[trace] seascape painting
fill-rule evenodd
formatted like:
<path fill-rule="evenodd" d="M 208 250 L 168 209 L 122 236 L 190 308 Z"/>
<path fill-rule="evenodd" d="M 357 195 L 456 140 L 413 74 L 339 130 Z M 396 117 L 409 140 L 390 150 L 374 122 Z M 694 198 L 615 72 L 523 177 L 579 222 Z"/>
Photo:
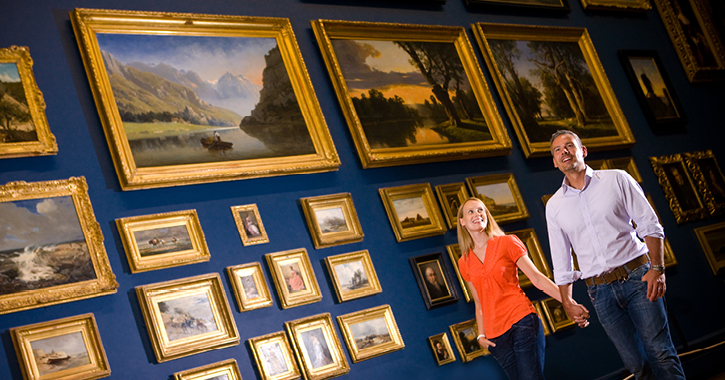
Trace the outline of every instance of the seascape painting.
<path fill-rule="evenodd" d="M 4 63 L 0 62 L 0 143 L 12 143 L 38 141 L 38 137 L 35 126 L 32 120 L 31 114 L 25 92 L 16 63 Z"/>
<path fill-rule="evenodd" d="M 349 230 L 345 218 L 345 216 L 341 207 L 337 207 L 335 208 L 315 210 L 315 216 L 321 233 L 344 232 Z"/>
<path fill-rule="evenodd" d="M 168 253 L 185 251 L 193 249 L 193 247 L 189 233 L 185 225 L 151 229 L 142 231 L 135 231 L 133 234 L 139 250 L 140 257 L 146 257 Z"/>
<path fill-rule="evenodd" d="M 390 342 L 393 340 L 387 325 L 385 317 L 381 317 L 353 324 L 349 326 L 351 332 L 358 350 L 361 350 L 374 347 L 386 343 Z"/>
<path fill-rule="evenodd" d="M 432 224 L 424 201 L 422 197 L 414 197 L 412 198 L 408 198 L 393 200 L 393 206 L 403 229 L 410 228 Z"/>
<path fill-rule="evenodd" d="M 370 282 L 365 271 L 362 261 L 353 261 L 349 262 L 334 265 L 334 269 L 336 273 L 342 291 L 350 291 L 363 288 L 370 286 Z"/>
<path fill-rule="evenodd" d="M 165 330 L 169 341 L 190 337 L 201 334 L 218 330 L 208 296 L 205 294 L 199 294 L 158 302 L 158 308 L 163 320 Z"/>
<path fill-rule="evenodd" d="M 478 197 L 486 206 L 494 217 L 507 214 L 518 212 L 518 208 L 510 187 L 507 182 L 484 185 L 480 185 L 475 188 Z"/>
<path fill-rule="evenodd" d="M 138 168 L 221 162 L 310 154 L 316 153 L 305 121 L 275 38 L 223 37 L 97 33 L 98 44 L 133 160 Z"/>
<path fill-rule="evenodd" d="M 0 203 L 0 296 L 19 292 L 28 291 L 97 279 L 93 264 L 73 200 L 71 196 L 58 197 L 33 199 Z"/>
<path fill-rule="evenodd" d="M 91 364 L 91 363 L 82 332 L 74 332 L 58 336 L 32 341 L 30 343 L 38 372 L 41 377 L 50 374 L 69 369 Z"/>

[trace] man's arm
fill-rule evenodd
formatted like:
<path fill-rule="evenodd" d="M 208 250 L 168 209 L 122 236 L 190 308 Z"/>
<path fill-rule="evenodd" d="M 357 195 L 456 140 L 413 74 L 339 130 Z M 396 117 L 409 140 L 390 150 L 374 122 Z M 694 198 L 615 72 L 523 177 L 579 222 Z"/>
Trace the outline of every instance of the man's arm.
<path fill-rule="evenodd" d="M 643 276 L 642 280 L 647 282 L 648 286 L 647 291 L 647 298 L 651 301 L 656 301 L 658 298 L 663 297 L 666 291 L 666 280 L 664 272 L 661 272 L 653 268 L 659 267 L 664 268 L 664 256 L 663 239 L 646 235 L 644 239 L 649 251 L 649 256 L 651 263 L 651 269 Z"/>
<path fill-rule="evenodd" d="M 572 293 L 572 284 L 571 283 L 564 285 L 558 285 L 561 296 L 563 306 L 567 315 L 576 323 L 583 328 L 589 325 L 588 319 L 590 316 L 588 310 L 584 306 L 577 303 L 573 300 Z"/>

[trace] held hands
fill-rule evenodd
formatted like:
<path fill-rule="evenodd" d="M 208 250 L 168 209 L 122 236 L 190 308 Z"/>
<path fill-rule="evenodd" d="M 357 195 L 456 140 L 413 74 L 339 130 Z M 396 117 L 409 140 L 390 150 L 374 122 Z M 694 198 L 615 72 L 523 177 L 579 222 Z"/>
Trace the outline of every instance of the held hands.
<path fill-rule="evenodd" d="M 584 306 L 575 302 L 563 304 L 566 314 L 576 323 L 582 328 L 588 327 L 589 323 L 588 318 L 590 317 L 589 312 Z"/>
<path fill-rule="evenodd" d="M 647 282 L 648 285 L 647 290 L 647 298 L 651 301 L 655 301 L 659 298 L 664 296 L 666 291 L 666 279 L 664 274 L 652 269 L 650 269 L 642 278 L 642 280 Z"/>
<path fill-rule="evenodd" d="M 480 337 L 478 340 L 479 345 L 484 348 L 487 349 L 489 349 L 489 347 L 495 347 L 496 345 L 496 344 L 484 337 Z"/>

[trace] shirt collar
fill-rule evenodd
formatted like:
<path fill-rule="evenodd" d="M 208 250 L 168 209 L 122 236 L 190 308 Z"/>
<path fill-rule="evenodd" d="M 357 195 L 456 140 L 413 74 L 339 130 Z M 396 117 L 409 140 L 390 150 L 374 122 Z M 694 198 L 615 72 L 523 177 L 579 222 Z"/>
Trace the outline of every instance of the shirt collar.
<path fill-rule="evenodd" d="M 562 182 L 562 190 L 564 195 L 566 195 L 567 191 L 571 190 L 572 191 L 579 192 L 585 190 L 590 184 L 591 180 L 594 176 L 594 171 L 591 167 L 587 165 L 585 173 L 585 184 L 583 189 L 579 190 L 574 188 L 569 185 L 567 177 L 565 176 Z"/>

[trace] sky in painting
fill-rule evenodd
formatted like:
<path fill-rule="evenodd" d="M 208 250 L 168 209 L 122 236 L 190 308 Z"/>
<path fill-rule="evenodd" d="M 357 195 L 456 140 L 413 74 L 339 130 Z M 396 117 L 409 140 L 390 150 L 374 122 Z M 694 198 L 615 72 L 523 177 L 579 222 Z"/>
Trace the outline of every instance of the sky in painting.
<path fill-rule="evenodd" d="M 359 339 L 363 338 L 370 335 L 389 335 L 389 333 L 386 322 L 384 317 L 380 317 L 369 321 L 366 321 L 350 325 L 350 329 L 354 338 Z"/>
<path fill-rule="evenodd" d="M 19 74 L 16 63 L 0 63 L 0 81 L 7 82 L 20 82 Z"/>
<path fill-rule="evenodd" d="M 207 294 L 200 294 L 163 301 L 169 309 L 168 314 L 173 315 L 175 312 L 175 308 L 179 308 L 188 313 L 195 318 L 202 319 L 206 322 L 215 322 L 214 317 Z"/>
<path fill-rule="evenodd" d="M 479 186 L 475 186 L 478 193 L 494 199 L 498 205 L 506 204 L 515 203 L 511 190 L 508 183 L 498 183 L 500 184 L 495 184 Z"/>
<path fill-rule="evenodd" d="M 354 275 L 355 271 L 359 270 L 363 272 L 363 277 L 366 278 L 365 272 L 361 261 L 353 261 L 353 262 L 337 264 L 334 267 L 337 275 L 343 285 L 350 283 Z"/>
<path fill-rule="evenodd" d="M 412 198 L 399 199 L 393 201 L 394 207 L 398 216 L 399 220 L 404 220 L 406 218 L 415 218 L 419 213 L 423 219 L 428 217 L 427 210 L 423 201 L 422 197 L 414 197 Z"/>
<path fill-rule="evenodd" d="M 120 61 L 126 64 L 137 62 L 148 64 L 166 63 L 180 70 L 193 71 L 200 75 L 203 79 L 213 83 L 227 72 L 236 75 L 242 75 L 252 82 L 262 85 L 262 72 L 266 65 L 264 57 L 276 44 L 276 40 L 271 38 L 181 36 L 114 34 L 98 33 L 97 38 L 100 49 L 111 54 Z"/>
<path fill-rule="evenodd" d="M 643 83 L 641 75 L 645 74 L 651 82 L 654 91 L 657 96 L 663 96 L 666 87 L 654 61 L 652 58 L 630 58 L 629 61 L 635 73 L 639 83 L 644 92 L 646 88 Z"/>
<path fill-rule="evenodd" d="M 62 351 L 69 355 L 80 354 L 87 352 L 84 340 L 81 332 L 73 332 L 75 333 L 64 334 L 59 336 L 33 341 L 31 343 L 32 349 L 42 349 L 44 353 L 48 354 L 52 351 Z"/>
<path fill-rule="evenodd" d="M 80 225 L 72 198 L 68 196 L 17 201 L 0 203 L 0 247 L 0 251 L 13 250 L 32 245 L 44 245 L 83 240 L 83 232 Z"/>

